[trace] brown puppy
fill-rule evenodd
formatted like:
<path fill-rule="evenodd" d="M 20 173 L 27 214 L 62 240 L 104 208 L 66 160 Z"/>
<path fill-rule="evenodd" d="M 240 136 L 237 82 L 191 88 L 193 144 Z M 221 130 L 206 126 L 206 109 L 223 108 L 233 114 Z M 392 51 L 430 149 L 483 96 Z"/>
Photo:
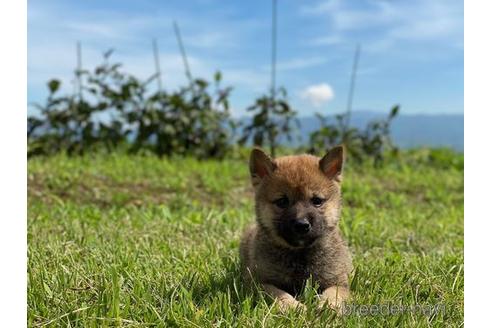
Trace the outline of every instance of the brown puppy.
<path fill-rule="evenodd" d="M 307 279 L 312 278 L 320 287 L 320 306 L 326 304 L 333 308 L 339 308 L 349 295 L 348 276 L 352 268 L 350 253 L 342 237 L 338 227 L 341 209 L 341 181 L 344 156 L 342 147 L 335 147 L 321 159 L 311 155 L 289 156 L 272 159 L 259 149 L 253 149 L 250 159 L 250 173 L 255 192 L 256 224 L 246 229 L 241 240 L 240 251 L 244 277 L 248 282 L 252 279 L 261 284 L 265 292 L 278 301 L 282 310 L 292 307 L 304 306 L 294 298 L 303 288 Z"/>

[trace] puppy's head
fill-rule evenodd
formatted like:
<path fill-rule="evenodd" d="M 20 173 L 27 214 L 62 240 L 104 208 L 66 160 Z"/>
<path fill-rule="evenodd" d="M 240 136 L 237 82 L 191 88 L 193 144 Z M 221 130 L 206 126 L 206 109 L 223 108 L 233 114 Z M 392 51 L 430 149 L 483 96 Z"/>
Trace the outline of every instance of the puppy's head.
<path fill-rule="evenodd" d="M 255 206 L 258 225 L 272 237 L 272 241 L 280 245 L 292 248 L 300 248 L 309 246 L 336 226 L 339 220 L 341 205 L 341 192 L 340 188 L 344 158 L 343 147 L 339 146 L 331 150 L 322 159 L 311 155 L 288 156 L 272 159 L 260 149 L 253 149 L 250 158 L 250 170 L 252 182 L 255 190 Z"/>

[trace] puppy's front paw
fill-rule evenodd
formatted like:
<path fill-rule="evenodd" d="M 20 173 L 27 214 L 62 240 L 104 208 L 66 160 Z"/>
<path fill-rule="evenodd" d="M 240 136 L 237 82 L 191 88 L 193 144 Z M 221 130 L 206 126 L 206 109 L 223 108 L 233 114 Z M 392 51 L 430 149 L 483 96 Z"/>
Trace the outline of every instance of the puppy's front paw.
<path fill-rule="evenodd" d="M 345 301 L 348 299 L 349 294 L 348 289 L 341 287 L 334 286 L 329 288 L 324 291 L 320 298 L 320 302 L 317 309 L 322 310 L 328 308 L 333 310 L 337 312 L 338 314 L 342 314 Z"/>
<path fill-rule="evenodd" d="M 342 314 L 343 313 L 343 309 L 344 303 L 342 302 L 338 302 L 333 300 L 329 300 L 327 299 L 325 300 L 321 299 L 317 307 L 318 311 L 323 311 L 329 309 L 334 311 L 338 314 Z"/>
<path fill-rule="evenodd" d="M 290 298 L 286 299 L 282 299 L 278 300 L 278 304 L 281 311 L 281 312 L 285 313 L 292 309 L 293 310 L 299 310 L 303 312 L 306 311 L 306 306 L 293 298 Z"/>

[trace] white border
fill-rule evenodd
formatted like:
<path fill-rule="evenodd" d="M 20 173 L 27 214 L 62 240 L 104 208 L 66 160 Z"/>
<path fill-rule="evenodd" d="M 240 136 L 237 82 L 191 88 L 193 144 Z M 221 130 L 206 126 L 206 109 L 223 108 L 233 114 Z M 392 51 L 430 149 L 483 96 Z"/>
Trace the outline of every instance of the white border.
<path fill-rule="evenodd" d="M 492 163 L 491 158 L 492 149 L 491 145 L 492 117 L 492 71 L 491 67 L 492 49 L 490 38 L 492 5 L 492 1 L 473 1 L 467 0 L 465 4 L 465 108 L 465 319 L 468 327 L 479 327 L 490 321 L 490 297 L 492 290 L 490 279 L 492 275 L 491 265 L 492 215 L 490 207 L 492 203 L 491 178 Z"/>
<path fill-rule="evenodd" d="M 0 39 L 2 43 L 2 49 L 0 53 L 0 86 L 2 123 L 0 130 L 1 159 L 0 180 L 0 201 L 2 214 L 0 218 L 0 240 L 1 262 L 0 278 L 1 288 L 0 299 L 1 327 L 22 327 L 27 325 L 27 227 L 26 220 L 27 216 L 26 175 L 27 163 L 26 156 L 27 148 L 26 144 L 27 78 L 27 5 L 25 1 L 0 1 Z"/>
<path fill-rule="evenodd" d="M 492 169 L 490 138 L 489 133 L 492 129 L 492 81 L 492 72 L 490 63 L 492 56 L 490 37 L 492 5 L 491 1 L 473 1 L 468 0 L 465 4 L 465 149 L 466 158 L 465 173 L 466 178 L 465 189 L 465 257 L 466 323 L 470 326 L 479 326 L 488 319 L 490 298 L 492 291 L 490 280 L 492 273 L 490 268 L 492 229 L 492 215 L 489 206 L 492 202 L 490 194 L 490 173 Z M 0 219 L 0 244 L 2 265 L 1 280 L 0 313 L 2 313 L 2 326 L 17 327 L 26 325 L 27 304 L 26 297 L 27 284 L 26 191 L 26 96 L 27 58 L 26 54 L 27 18 L 26 1 L 2 1 L 0 5 L 0 38 L 3 44 L 0 61 L 2 106 L 3 121 L 0 137 L 2 156 L 2 167 L 0 171 L 2 215 Z"/>

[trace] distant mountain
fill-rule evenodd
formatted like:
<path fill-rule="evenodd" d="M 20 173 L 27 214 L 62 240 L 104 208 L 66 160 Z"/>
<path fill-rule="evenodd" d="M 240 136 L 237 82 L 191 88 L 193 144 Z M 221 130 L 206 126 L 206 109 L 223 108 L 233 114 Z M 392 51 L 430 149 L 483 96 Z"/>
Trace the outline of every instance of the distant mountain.
<path fill-rule="evenodd" d="M 421 146 L 434 147 L 449 147 L 462 152 L 464 148 L 464 115 L 460 114 L 438 114 L 434 115 L 416 114 L 399 114 L 394 120 L 391 126 L 391 133 L 394 141 L 399 147 L 408 148 Z M 351 125 L 360 128 L 365 127 L 368 122 L 379 119 L 384 118 L 387 114 L 368 111 L 357 111 L 352 113 Z M 309 134 L 319 128 L 319 120 L 314 116 L 299 118 L 301 126 L 300 133 L 302 142 L 307 142 L 309 138 Z M 334 120 L 333 116 L 330 120 Z"/>
<path fill-rule="evenodd" d="M 406 148 L 421 146 L 438 147 L 449 147 L 462 152 L 464 148 L 464 116 L 456 114 L 443 114 L 433 115 L 415 114 L 411 115 L 407 114 L 399 114 L 394 120 L 391 126 L 391 133 L 394 141 L 399 147 Z M 386 114 L 367 111 L 359 111 L 352 114 L 351 124 L 356 127 L 360 128 L 365 127 L 368 122 L 379 119 L 384 118 Z M 300 119 L 301 123 L 301 136 L 304 142 L 308 138 L 310 133 L 319 127 L 319 120 L 315 117 L 305 117 Z"/>
<path fill-rule="evenodd" d="M 405 148 L 419 146 L 446 146 L 462 152 L 464 149 L 464 115 L 436 115 L 432 116 L 422 115 L 404 115 L 395 119 L 394 126 L 392 130 L 392 135 L 398 145 Z"/>

